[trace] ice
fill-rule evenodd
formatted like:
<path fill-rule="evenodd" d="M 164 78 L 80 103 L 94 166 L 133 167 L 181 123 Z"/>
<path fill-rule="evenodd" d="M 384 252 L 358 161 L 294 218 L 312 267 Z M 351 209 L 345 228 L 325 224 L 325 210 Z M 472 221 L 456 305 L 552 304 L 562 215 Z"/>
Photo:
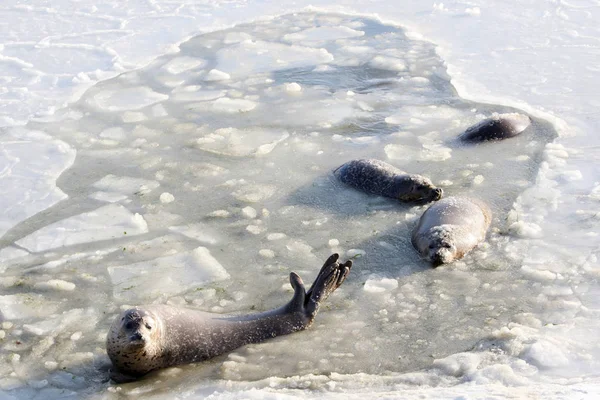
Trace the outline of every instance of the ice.
<path fill-rule="evenodd" d="M 204 224 L 196 223 L 198 224 L 190 224 L 183 226 L 175 226 L 169 227 L 169 230 L 176 232 L 205 244 L 214 245 L 220 241 L 218 234 L 214 232 L 208 227 Z"/>
<path fill-rule="evenodd" d="M 206 61 L 204 60 L 192 57 L 179 57 L 170 61 L 162 66 L 165 70 L 172 74 L 178 74 L 194 69 L 200 68 L 206 65 Z"/>
<path fill-rule="evenodd" d="M 317 49 L 298 45 L 288 45 L 280 43 L 275 43 L 258 40 L 255 41 L 247 40 L 223 49 L 217 52 L 217 69 L 233 76 L 246 76 L 259 73 L 264 73 L 282 69 L 286 69 L 311 66 L 329 62 L 333 60 L 333 56 L 325 49 L 321 48 Z M 259 54 L 259 58 L 254 56 Z"/>
<path fill-rule="evenodd" d="M 374 277 L 367 280 L 364 285 L 363 289 L 367 292 L 376 294 L 377 293 L 381 293 L 395 289 L 398 287 L 398 283 L 397 279 L 381 278 Z"/>
<path fill-rule="evenodd" d="M 93 184 L 93 187 L 102 191 L 93 195 L 94 198 L 101 200 L 112 202 L 119 201 L 132 195 L 145 195 L 160 186 L 159 182 L 153 180 L 149 180 L 132 177 L 118 176 L 109 174 Z"/>
<path fill-rule="evenodd" d="M 137 110 L 153 104 L 168 98 L 168 95 L 158 93 L 147 87 L 135 87 L 118 91 L 106 90 L 101 91 L 93 97 L 92 105 L 98 107 L 102 110 L 111 111 L 116 111 Z"/>
<path fill-rule="evenodd" d="M 30 318 L 35 317 L 44 316 L 55 311 L 57 307 L 42 296 L 38 294 L 30 293 L 26 294 L 4 295 L 0 296 L 0 309 L 5 319 L 10 320 L 30 319 Z"/>
<path fill-rule="evenodd" d="M 287 132 L 267 130 L 254 130 L 256 129 L 241 130 L 233 128 L 222 128 L 201 137 L 196 140 L 197 147 L 203 150 L 215 153 L 234 156 L 265 155 L 271 152 L 280 143 L 290 136 Z"/>
<path fill-rule="evenodd" d="M 20 222 L 66 198 L 68 196 L 56 186 L 56 178 L 74 162 L 76 151 L 66 143 L 56 139 L 42 132 L 23 128 L 11 128 L 0 131 L 0 186 L 0 237 L 5 234 L 8 230 Z M 29 158 L 28 154 L 37 154 Z"/>
<path fill-rule="evenodd" d="M 297 32 L 284 35 L 282 40 L 290 42 L 296 42 L 305 45 L 317 45 L 327 41 L 364 36 L 364 32 L 344 26 L 334 27 L 322 26 L 320 27 L 307 29 Z"/>
<path fill-rule="evenodd" d="M 138 214 L 133 214 L 122 205 L 111 204 L 99 208 L 93 211 L 74 216 L 47 226 L 18 241 L 17 244 L 34 252 L 44 251 L 50 249 L 82 243 L 121 238 L 125 235 L 139 235 L 147 232 L 148 228 L 144 218 Z"/>
<path fill-rule="evenodd" d="M 213 257 L 208 249 L 204 247 L 198 247 L 191 251 L 158 258 L 149 261 L 108 268 L 108 272 L 112 283 L 114 296 L 125 301 L 152 301 L 159 297 L 163 298 L 177 294 L 193 288 L 200 289 L 212 282 L 228 279 L 229 275 L 220 263 Z"/>

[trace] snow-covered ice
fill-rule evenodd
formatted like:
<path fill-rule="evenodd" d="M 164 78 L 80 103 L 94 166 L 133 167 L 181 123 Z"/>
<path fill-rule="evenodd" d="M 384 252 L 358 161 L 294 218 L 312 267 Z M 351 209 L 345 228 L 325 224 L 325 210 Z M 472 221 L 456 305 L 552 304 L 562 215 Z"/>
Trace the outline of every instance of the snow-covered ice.
<path fill-rule="evenodd" d="M 414 2 L 401 5 L 388 0 L 300 0 L 292 5 L 274 1 L 152 2 L 31 1 L 27 5 L 11 0 L 0 6 L 4 29 L 0 35 L 0 132 L 0 398 L 29 399 L 150 397 L 275 398 L 476 398 L 489 397 L 594 398 L 600 396 L 598 335 L 599 283 L 598 216 L 600 143 L 598 137 L 599 5 L 593 0 L 550 2 Z M 286 277 L 293 269 L 309 282 L 332 250 L 356 259 L 352 273 L 343 287 L 330 298 L 310 330 L 237 350 L 210 362 L 163 371 L 137 384 L 116 385 L 106 382 L 105 334 L 114 316 L 125 306 L 145 302 L 164 302 L 216 312 L 244 312 L 279 306 L 292 295 Z M 413 251 L 408 234 L 423 209 L 359 193 L 336 182 L 329 172 L 351 158 L 381 158 L 407 171 L 427 175 L 448 194 L 476 195 L 489 203 L 495 215 L 488 241 L 460 262 L 433 270 Z M 528 113 L 533 123 L 519 137 L 498 143 L 467 146 L 454 140 L 466 128 L 497 113 Z"/>

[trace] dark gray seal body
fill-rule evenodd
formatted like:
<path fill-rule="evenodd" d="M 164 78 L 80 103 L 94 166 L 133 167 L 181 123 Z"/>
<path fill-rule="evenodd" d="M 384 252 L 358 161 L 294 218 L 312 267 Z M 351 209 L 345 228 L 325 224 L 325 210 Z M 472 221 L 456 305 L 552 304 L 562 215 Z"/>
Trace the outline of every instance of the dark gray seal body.
<path fill-rule="evenodd" d="M 412 174 L 408 174 L 385 162 L 374 159 L 360 159 L 350 161 L 344 164 L 334 171 L 335 176 L 342 182 L 350 186 L 368 193 L 384 196 L 407 202 L 414 201 L 435 201 L 440 199 L 443 193 L 442 189 L 435 187 L 429 179 L 419 175 Z"/>
<path fill-rule="evenodd" d="M 295 273 L 290 273 L 290 282 L 295 291 L 291 301 L 281 308 L 262 313 L 238 316 L 222 315 L 163 305 L 150 305 L 135 307 L 121 313 L 111 325 L 106 342 L 107 353 L 113 364 L 115 370 L 111 371 L 111 378 L 119 383 L 135 380 L 153 370 L 171 366 L 202 361 L 225 353 L 247 344 L 260 342 L 270 338 L 291 333 L 305 329 L 312 324 L 321 303 L 342 284 L 349 272 L 352 262 L 338 263 L 338 255 L 334 254 L 326 261 L 309 291 L 306 292 L 301 278 Z"/>
<path fill-rule="evenodd" d="M 468 128 L 464 133 L 459 136 L 459 140 L 470 143 L 476 143 L 486 141 L 500 140 L 513 137 L 524 131 L 531 123 L 531 119 L 526 115 L 515 113 L 508 113 L 504 114 L 496 114 Z"/>
<path fill-rule="evenodd" d="M 412 234 L 412 243 L 419 253 L 436 266 L 442 264 L 448 263 L 461 258 L 478 244 L 484 240 L 491 221 L 491 212 L 488 206 L 481 201 L 475 199 L 463 197 L 448 197 L 433 204 L 424 212 Z"/>

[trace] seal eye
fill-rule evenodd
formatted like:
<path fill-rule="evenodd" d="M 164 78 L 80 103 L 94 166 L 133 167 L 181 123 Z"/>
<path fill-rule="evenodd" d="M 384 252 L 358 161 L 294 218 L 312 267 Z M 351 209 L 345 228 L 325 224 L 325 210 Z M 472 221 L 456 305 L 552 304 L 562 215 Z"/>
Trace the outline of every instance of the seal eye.
<path fill-rule="evenodd" d="M 146 323 L 145 326 L 148 330 L 151 330 L 152 328 L 150 324 Z"/>

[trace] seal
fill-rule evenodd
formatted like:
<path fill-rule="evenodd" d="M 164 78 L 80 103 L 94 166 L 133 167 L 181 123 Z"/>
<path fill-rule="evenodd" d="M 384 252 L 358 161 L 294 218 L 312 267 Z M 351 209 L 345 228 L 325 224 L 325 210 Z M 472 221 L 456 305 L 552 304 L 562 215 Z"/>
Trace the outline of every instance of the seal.
<path fill-rule="evenodd" d="M 419 175 L 406 173 L 389 164 L 379 160 L 373 159 L 361 159 L 350 161 L 337 168 L 333 174 L 342 182 L 357 189 L 369 193 L 392 198 L 405 202 L 420 201 L 434 201 L 438 200 L 442 197 L 443 193 L 442 189 L 435 187 L 429 179 Z"/>
<path fill-rule="evenodd" d="M 477 245 L 484 240 L 491 221 L 491 212 L 488 206 L 480 200 L 463 197 L 448 197 L 433 204 L 424 212 L 412 233 L 412 244 L 419 252 L 423 256 L 435 266 L 451 262 L 461 258 Z"/>
<path fill-rule="evenodd" d="M 458 137 L 462 142 L 475 143 L 487 141 L 495 141 L 513 137 L 518 135 L 531 125 L 531 119 L 526 115 L 515 113 L 507 113 L 503 114 L 495 114 L 491 117 L 484 120 L 470 127 Z"/>
<path fill-rule="evenodd" d="M 333 254 L 327 259 L 310 289 L 306 291 L 301 278 L 293 272 L 290 275 L 290 282 L 294 290 L 293 299 L 282 307 L 262 313 L 237 316 L 208 313 L 195 310 L 164 305 L 150 305 L 134 307 L 123 312 L 114 320 L 107 335 L 106 348 L 109 357 L 114 367 L 110 374 L 111 379 L 119 383 L 136 380 L 151 371 L 162 368 L 206 360 L 233 350 L 246 344 L 262 342 L 267 339 L 306 329 L 312 324 L 322 302 L 343 283 L 351 268 L 353 262 L 338 263 L 339 254 Z"/>

